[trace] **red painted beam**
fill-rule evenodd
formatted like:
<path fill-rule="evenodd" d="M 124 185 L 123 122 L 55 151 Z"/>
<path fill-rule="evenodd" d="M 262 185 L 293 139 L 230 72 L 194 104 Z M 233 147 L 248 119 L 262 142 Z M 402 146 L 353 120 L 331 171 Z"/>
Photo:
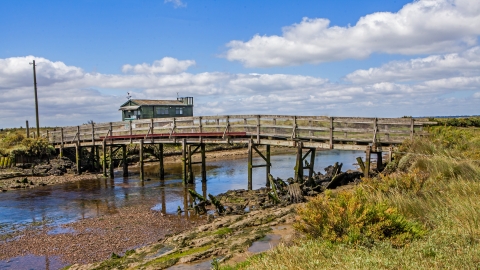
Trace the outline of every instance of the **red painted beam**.
<path fill-rule="evenodd" d="M 99 138 L 101 139 L 134 139 L 151 138 L 174 137 L 223 137 L 223 135 L 232 137 L 245 136 L 246 136 L 246 132 L 226 132 L 225 134 L 222 132 L 212 132 L 208 133 L 176 133 L 170 134 L 166 133 L 156 134 L 145 134 L 125 135 L 109 136 L 105 137 L 105 136 Z"/>

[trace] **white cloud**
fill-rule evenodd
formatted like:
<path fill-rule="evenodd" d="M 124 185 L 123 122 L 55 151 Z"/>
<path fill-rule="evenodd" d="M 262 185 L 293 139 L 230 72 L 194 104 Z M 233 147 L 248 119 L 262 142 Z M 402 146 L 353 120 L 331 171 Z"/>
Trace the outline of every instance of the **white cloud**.
<path fill-rule="evenodd" d="M 79 125 L 90 120 L 97 122 L 117 121 L 121 118 L 117 108 L 126 100 L 126 92 L 133 92 L 133 98 L 163 99 L 175 99 L 177 92 L 182 96 L 193 96 L 195 100 L 195 115 L 242 114 L 277 114 L 396 117 L 406 115 L 478 114 L 478 103 L 480 84 L 480 76 L 473 76 L 440 77 L 409 84 L 390 82 L 352 83 L 346 84 L 332 83 L 325 79 L 311 76 L 280 74 L 238 74 L 219 72 L 164 74 L 160 73 L 114 74 L 88 73 L 77 67 L 36 57 L 37 63 L 38 89 L 40 120 L 41 126 Z M 32 67 L 28 64 L 34 56 L 0 59 L 0 128 L 24 125 L 26 119 L 33 123 L 35 115 L 34 109 Z M 459 88 L 471 91 L 470 98 L 442 97 L 446 94 L 455 93 Z"/>
<path fill-rule="evenodd" d="M 188 6 L 187 5 L 187 4 L 182 2 L 182 0 L 164 0 L 164 3 L 171 3 L 173 4 L 175 8 L 184 7 Z"/>
<path fill-rule="evenodd" d="M 434 79 L 440 77 L 448 77 L 471 76 L 480 74 L 480 47 L 477 46 L 466 51 L 459 53 L 455 53 L 443 55 L 435 55 L 422 58 L 412 59 L 408 61 L 395 61 L 385 64 L 378 68 L 371 68 L 367 70 L 358 70 L 345 76 L 345 79 L 350 82 L 357 83 L 371 83 L 389 81 L 414 81 Z"/>
<path fill-rule="evenodd" d="M 261 36 L 257 34 L 250 40 L 245 42 L 236 40 L 227 43 L 228 50 L 225 56 L 229 61 L 239 61 L 248 67 L 264 67 L 297 65 L 307 63 L 317 63 L 347 59 L 363 59 L 374 53 L 404 54 L 408 55 L 453 52 L 475 45 L 480 34 L 480 0 L 420 0 L 406 5 L 398 13 L 380 12 L 370 14 L 359 19 L 356 25 L 347 27 L 331 26 L 329 19 L 317 18 L 313 19 L 305 18 L 299 23 L 283 28 L 283 36 Z"/>
<path fill-rule="evenodd" d="M 138 74 L 156 74 L 160 73 L 167 74 L 173 74 L 182 72 L 186 70 L 191 66 L 195 65 L 195 61 L 191 60 L 180 60 L 173 58 L 169 57 L 165 57 L 160 60 L 154 61 L 152 65 L 146 63 L 138 64 L 134 66 L 127 64 L 122 67 L 122 72 L 127 73 L 132 72 Z"/>

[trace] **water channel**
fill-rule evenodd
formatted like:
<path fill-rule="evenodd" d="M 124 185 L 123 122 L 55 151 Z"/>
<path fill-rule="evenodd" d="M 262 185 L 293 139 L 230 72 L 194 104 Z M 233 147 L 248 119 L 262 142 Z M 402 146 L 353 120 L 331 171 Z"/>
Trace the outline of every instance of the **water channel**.
<path fill-rule="evenodd" d="M 0 236 L 25 227 L 34 225 L 41 226 L 49 225 L 53 227 L 51 233 L 70 233 L 61 231 L 60 225 L 86 218 L 96 217 L 115 213 L 118 208 L 153 201 L 151 208 L 168 214 L 175 214 L 178 207 L 184 208 L 186 195 L 181 180 L 181 164 L 165 164 L 166 180 L 160 181 L 157 166 L 148 166 L 146 175 L 147 181 L 139 181 L 138 174 L 132 171 L 130 177 L 122 177 L 120 171 L 116 172 L 114 179 L 98 179 L 40 187 L 30 190 L 9 191 L 0 195 Z M 203 185 L 199 176 L 200 167 L 193 168 L 196 172 L 195 188 L 198 193 L 216 195 L 232 189 L 247 189 L 247 157 L 224 160 L 207 160 L 207 183 Z M 361 151 L 347 151 L 331 150 L 329 151 L 317 151 L 315 162 L 315 171 L 324 173 L 323 168 L 336 162 L 343 163 L 343 171 L 350 169 L 355 169 L 355 158 L 365 154 Z M 295 154 L 281 154 L 271 156 L 271 174 L 275 177 L 279 177 L 285 179 L 293 176 L 295 163 Z M 253 168 L 253 188 L 257 189 L 265 186 L 265 168 Z M 253 164 L 264 164 L 262 158 L 254 158 Z M 4 261 L 0 261 L 0 269 L 6 269 L 7 265 Z"/>

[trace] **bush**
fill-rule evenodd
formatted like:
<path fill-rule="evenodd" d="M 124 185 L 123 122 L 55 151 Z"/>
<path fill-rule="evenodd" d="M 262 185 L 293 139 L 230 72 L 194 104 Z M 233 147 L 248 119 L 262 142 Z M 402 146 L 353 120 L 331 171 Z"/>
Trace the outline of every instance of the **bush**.
<path fill-rule="evenodd" d="M 323 196 L 318 196 L 310 201 L 302 207 L 298 208 L 298 217 L 294 227 L 308 236 L 312 238 L 321 238 L 328 241 L 336 243 L 344 243 L 366 245 L 370 245 L 375 242 L 384 240 L 389 241 L 396 246 L 403 246 L 411 240 L 421 237 L 424 233 L 423 227 L 414 222 L 408 221 L 405 217 L 398 213 L 396 209 L 381 203 L 373 203 L 369 201 L 361 189 L 356 189 L 354 192 L 346 191 L 336 193 L 328 192 Z"/>

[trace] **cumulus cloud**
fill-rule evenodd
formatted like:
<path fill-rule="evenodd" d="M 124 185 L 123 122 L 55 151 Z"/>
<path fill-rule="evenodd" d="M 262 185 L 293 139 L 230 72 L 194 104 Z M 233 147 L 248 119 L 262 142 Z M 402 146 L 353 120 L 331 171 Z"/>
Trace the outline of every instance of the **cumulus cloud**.
<path fill-rule="evenodd" d="M 122 72 L 127 73 L 132 72 L 138 74 L 160 74 L 158 73 L 167 74 L 171 74 L 178 73 L 182 72 L 186 70 L 191 66 L 195 65 L 195 61 L 191 60 L 180 60 L 173 58 L 169 57 L 165 57 L 160 60 L 154 61 L 152 65 L 146 63 L 138 64 L 134 66 L 127 64 L 122 67 Z"/>
<path fill-rule="evenodd" d="M 284 74 L 251 74 L 216 72 L 166 74 L 161 73 L 106 74 L 85 72 L 80 68 L 38 57 L 29 56 L 0 59 L 0 127 L 22 126 L 29 118 L 32 124 L 35 116 L 34 108 L 32 68 L 28 63 L 35 59 L 38 64 L 37 68 L 40 121 L 42 126 L 78 125 L 91 120 L 98 122 L 118 121 L 120 117 L 118 110 L 119 106 L 126 101 L 126 93 L 131 92 L 134 98 L 161 99 L 175 99 L 177 92 L 182 96 L 193 96 L 195 100 L 195 115 L 244 114 L 277 114 L 396 117 L 406 115 L 476 114 L 479 96 L 480 76 L 460 76 L 434 79 L 408 84 L 392 82 L 379 82 L 355 84 L 332 83 L 326 79 L 311 76 Z M 453 92 L 460 88 L 472 91 L 469 99 L 441 97 Z"/>
<path fill-rule="evenodd" d="M 407 61 L 395 61 L 385 64 L 378 68 L 371 68 L 367 70 L 358 70 L 345 76 L 346 80 L 353 83 L 371 83 L 387 81 L 414 81 L 434 79 L 440 77 L 449 77 L 472 76 L 480 74 L 480 47 L 476 46 L 463 52 L 443 55 L 434 55 L 423 58 L 412 59 Z"/>
<path fill-rule="evenodd" d="M 330 26 L 330 20 L 322 18 L 305 18 L 299 23 L 283 28 L 283 36 L 265 36 L 256 35 L 250 40 L 245 42 L 237 40 L 232 41 L 227 44 L 229 48 L 225 56 L 229 61 L 239 61 L 248 67 L 266 67 L 296 65 L 307 63 L 318 63 L 348 59 L 363 59 L 374 53 L 404 54 L 408 55 L 453 52 L 475 45 L 480 31 L 480 2 L 476 0 L 420 0 L 406 5 L 399 11 L 395 13 L 387 12 L 377 12 L 360 18 L 354 26 L 341 27 L 337 26 Z"/>
<path fill-rule="evenodd" d="M 186 7 L 187 5 L 187 4 L 182 2 L 182 0 L 164 0 L 164 3 L 172 3 L 175 8 Z"/>

